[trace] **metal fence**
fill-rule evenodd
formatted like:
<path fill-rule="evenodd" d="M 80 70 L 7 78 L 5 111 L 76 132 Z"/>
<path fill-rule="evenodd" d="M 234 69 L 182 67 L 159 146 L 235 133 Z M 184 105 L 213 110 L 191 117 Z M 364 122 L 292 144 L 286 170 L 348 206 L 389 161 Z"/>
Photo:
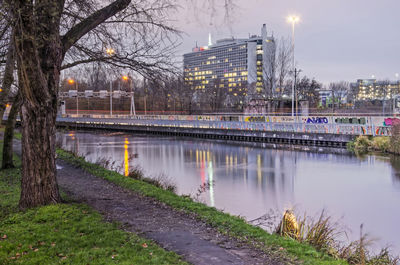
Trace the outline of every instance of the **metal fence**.
<path fill-rule="evenodd" d="M 113 124 L 158 127 L 194 128 L 228 130 L 261 131 L 307 133 L 316 133 L 335 134 L 356 135 L 387 136 L 391 135 L 391 126 L 397 118 L 393 117 L 356 117 L 352 118 L 330 117 L 318 117 L 300 116 L 296 117 L 286 116 L 225 116 L 217 115 L 213 116 L 195 115 L 139 115 L 135 116 L 121 115 L 112 116 L 108 115 L 69 115 L 62 117 L 58 117 L 58 121 L 99 124 Z"/>

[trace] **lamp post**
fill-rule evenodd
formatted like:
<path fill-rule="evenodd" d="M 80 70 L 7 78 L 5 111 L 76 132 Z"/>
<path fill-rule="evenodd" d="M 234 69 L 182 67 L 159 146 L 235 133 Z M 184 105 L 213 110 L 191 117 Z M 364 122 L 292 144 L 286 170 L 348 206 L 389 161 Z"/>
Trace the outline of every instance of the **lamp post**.
<path fill-rule="evenodd" d="M 110 80 L 110 116 L 112 116 L 112 80 Z"/>
<path fill-rule="evenodd" d="M 76 113 L 77 117 L 79 115 L 78 100 L 78 91 L 77 82 L 74 80 L 70 78 L 68 81 L 68 82 L 70 85 L 74 85 L 75 83 L 75 88 L 77 93 L 76 96 Z"/>
<path fill-rule="evenodd" d="M 110 80 L 110 116 L 112 116 L 112 80 Z M 115 50 L 112 48 L 108 48 L 107 47 L 106 52 L 110 57 L 114 55 L 115 54 Z"/>
<path fill-rule="evenodd" d="M 127 76 L 128 75 L 124 75 L 123 77 L 122 75 L 122 79 L 125 81 L 127 81 L 129 80 L 130 95 L 131 97 L 130 96 L 131 101 L 130 108 L 130 115 L 131 117 L 133 113 L 133 116 L 136 116 L 135 108 L 134 97 L 134 92 L 132 90 L 132 78 Z"/>
<path fill-rule="evenodd" d="M 295 65 L 295 25 L 298 21 L 299 23 L 299 17 L 295 16 L 289 16 L 288 18 L 288 22 L 292 24 L 292 60 L 293 74 L 292 93 L 292 116 L 294 116 L 294 91 L 295 83 L 294 85 L 296 72 Z"/>

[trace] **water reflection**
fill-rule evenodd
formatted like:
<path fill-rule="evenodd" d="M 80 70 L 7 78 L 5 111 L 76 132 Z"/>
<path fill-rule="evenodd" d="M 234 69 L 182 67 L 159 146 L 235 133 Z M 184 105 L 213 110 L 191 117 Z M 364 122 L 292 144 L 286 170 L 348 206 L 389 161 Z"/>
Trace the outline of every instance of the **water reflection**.
<path fill-rule="evenodd" d="M 133 167 L 140 166 L 148 177 L 156 177 L 161 174 L 169 176 L 175 183 L 179 194 L 195 194 L 200 186 L 208 185 L 208 191 L 201 194 L 201 199 L 208 204 L 233 214 L 243 216 L 249 219 L 254 219 L 266 213 L 271 209 L 281 211 L 286 208 L 296 206 L 300 210 L 312 215 L 325 208 L 338 218 L 343 216 L 347 226 L 355 232 L 353 239 L 357 239 L 360 224 L 364 222 L 364 227 L 372 236 L 383 238 L 381 247 L 388 243 L 393 245 L 399 253 L 400 239 L 391 231 L 396 231 L 400 218 L 398 207 L 400 203 L 400 158 L 394 157 L 367 156 L 362 159 L 348 155 L 325 153 L 320 148 L 313 152 L 306 152 L 276 149 L 263 145 L 244 144 L 172 138 L 135 136 L 120 133 L 102 134 L 71 132 L 57 136 L 64 147 L 85 156 L 88 161 L 96 162 L 104 159 L 113 162 L 112 167 L 126 176 Z"/>
<path fill-rule="evenodd" d="M 129 169 L 129 162 L 130 158 L 129 157 L 129 153 L 128 149 L 129 143 L 128 138 L 125 138 L 124 149 L 124 175 L 127 176 L 128 176 L 130 172 Z"/>
<path fill-rule="evenodd" d="M 394 185 L 396 185 L 396 187 L 400 188 L 400 156 L 391 155 L 390 158 L 390 162 L 392 166 L 392 180 Z"/>

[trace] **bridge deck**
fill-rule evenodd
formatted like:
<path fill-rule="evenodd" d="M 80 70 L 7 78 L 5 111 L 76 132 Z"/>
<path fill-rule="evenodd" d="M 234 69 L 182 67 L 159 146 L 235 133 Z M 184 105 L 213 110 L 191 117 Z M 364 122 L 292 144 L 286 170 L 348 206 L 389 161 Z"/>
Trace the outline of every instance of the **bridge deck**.
<path fill-rule="evenodd" d="M 325 146 L 331 146 L 344 147 L 346 143 L 352 140 L 359 135 L 375 135 L 377 129 L 381 131 L 390 132 L 372 124 L 344 124 L 322 123 L 311 123 L 283 121 L 277 122 L 253 121 L 248 122 L 244 121 L 202 120 L 194 119 L 190 120 L 177 116 L 173 119 L 158 119 L 154 117 L 138 116 L 132 118 L 126 117 L 104 118 L 82 117 L 61 117 L 57 118 L 57 126 L 82 129 L 118 130 L 165 135 L 175 135 L 215 139 L 261 142 L 280 143 Z"/>

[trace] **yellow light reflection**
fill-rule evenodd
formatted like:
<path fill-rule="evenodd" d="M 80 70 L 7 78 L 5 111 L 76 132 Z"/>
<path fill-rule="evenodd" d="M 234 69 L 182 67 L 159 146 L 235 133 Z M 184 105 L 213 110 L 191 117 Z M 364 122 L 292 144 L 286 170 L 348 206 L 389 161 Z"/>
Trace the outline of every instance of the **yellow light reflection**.
<path fill-rule="evenodd" d="M 258 184 L 261 185 L 262 177 L 261 161 L 261 156 L 259 153 L 257 156 L 257 172 Z"/>
<path fill-rule="evenodd" d="M 125 151 L 124 154 L 124 166 L 125 172 L 124 170 L 124 175 L 127 176 L 129 175 L 129 154 L 128 149 L 129 143 L 128 138 L 125 138 L 125 142 L 124 147 Z"/>

